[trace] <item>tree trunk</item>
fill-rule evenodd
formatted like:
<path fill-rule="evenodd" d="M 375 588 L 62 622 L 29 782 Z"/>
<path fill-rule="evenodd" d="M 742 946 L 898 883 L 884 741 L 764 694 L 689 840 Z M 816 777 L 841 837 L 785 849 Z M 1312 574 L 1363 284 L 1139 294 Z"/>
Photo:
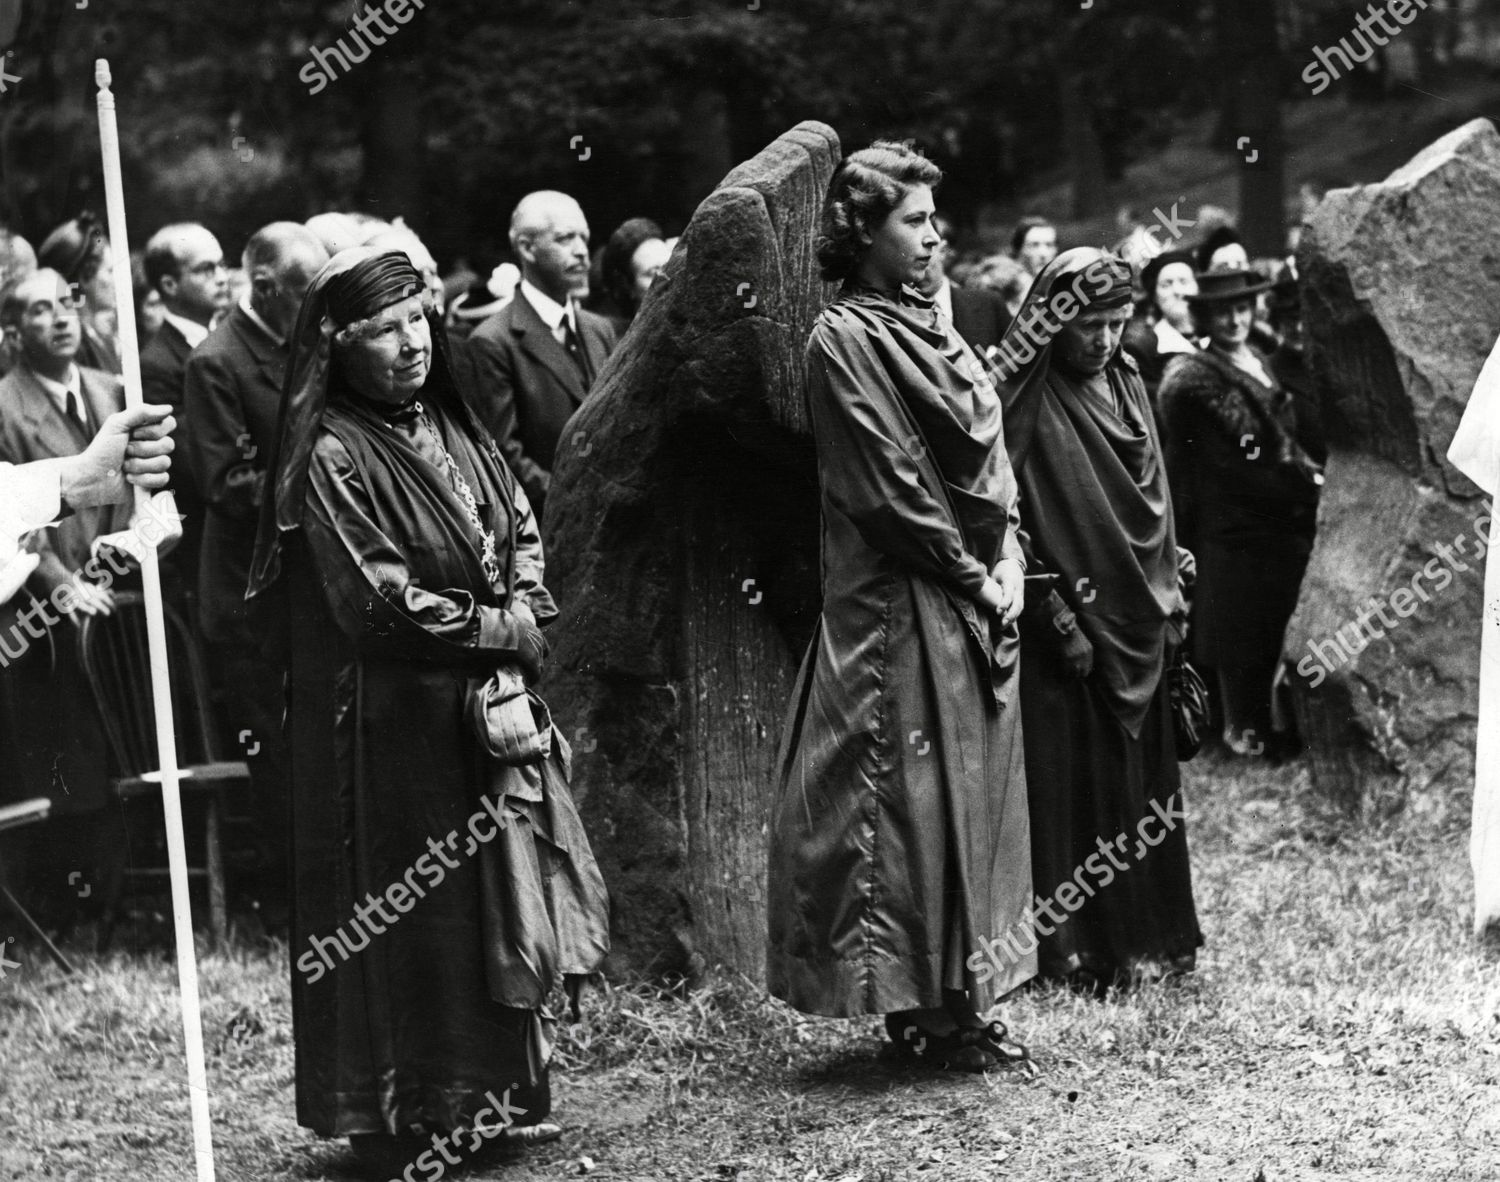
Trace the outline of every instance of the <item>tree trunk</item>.
<path fill-rule="evenodd" d="M 402 44 L 407 53 L 398 57 L 392 44 L 375 49 L 369 61 L 350 76 L 364 80 L 360 138 L 363 151 L 363 174 L 358 198 L 368 211 L 388 220 L 399 215 L 418 228 L 427 224 L 427 202 L 423 89 L 416 63 L 420 46 Z M 402 37 L 420 38 L 422 31 L 419 23 L 403 31 Z"/>
<path fill-rule="evenodd" d="M 1099 215 L 1107 209 L 1107 180 L 1103 150 L 1087 103 L 1084 97 L 1081 79 L 1064 60 L 1059 60 L 1057 72 L 1059 83 L 1064 142 L 1068 145 L 1072 185 L 1072 217 L 1079 220 Z"/>
<path fill-rule="evenodd" d="M 1280 90 L 1282 64 L 1275 4 L 1245 4 L 1238 0 L 1218 0 L 1216 8 L 1221 56 L 1225 66 L 1226 94 L 1225 129 L 1231 141 L 1227 146 L 1237 154 L 1240 207 L 1239 230 L 1251 257 L 1280 257 L 1285 251 L 1284 173 L 1285 153 Z"/>

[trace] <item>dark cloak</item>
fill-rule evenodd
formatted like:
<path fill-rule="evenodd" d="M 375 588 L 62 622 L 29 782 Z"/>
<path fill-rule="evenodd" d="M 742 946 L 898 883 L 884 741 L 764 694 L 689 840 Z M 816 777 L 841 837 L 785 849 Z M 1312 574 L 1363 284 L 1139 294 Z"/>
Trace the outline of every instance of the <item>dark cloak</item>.
<path fill-rule="evenodd" d="M 482 567 L 478 535 L 443 466 L 440 451 L 410 409 L 405 414 L 364 401 L 343 383 L 332 355 L 327 287 L 348 251 L 315 279 L 299 316 L 251 582 L 262 620 L 285 639 L 289 668 L 287 729 L 292 785 L 292 986 L 299 1123 L 328 1136 L 457 1128 L 510 1087 L 518 1125 L 538 1123 L 549 1111 L 547 993 L 557 982 L 596 970 L 607 950 L 607 898 L 567 788 L 567 745 L 555 731 L 553 756 L 532 767 L 502 767 L 488 757 L 468 719 L 471 690 L 493 670 L 515 665 L 521 628 L 514 609 L 523 601 L 542 625 L 557 614 L 544 585 L 540 537 L 524 495 L 452 386 L 442 333 L 431 315 L 433 366 L 418 399 L 474 496 L 482 525 L 493 532 L 500 574 L 493 584 Z M 429 889 L 383 933 L 371 936 L 351 922 L 363 900 L 411 878 Z M 310 949 L 340 930 L 352 936 L 353 956 L 330 951 L 328 969 Z M 469 821 L 481 814 L 480 832 L 499 831 L 482 845 Z"/>
<path fill-rule="evenodd" d="M 1041 330 L 1039 343 L 1007 340 L 1009 358 L 1024 358 L 1002 386 L 1006 432 L 1020 493 L 1020 516 L 1032 569 L 1060 575 L 1054 586 L 1095 648 L 1093 672 L 1080 680 L 1062 666 L 1047 606 L 1023 614 L 1021 690 L 1035 891 L 1064 922 L 1038 918 L 1041 974 L 1061 977 L 1083 970 L 1100 979 L 1188 966 L 1202 941 L 1193 904 L 1185 822 L 1159 833 L 1158 815 L 1180 813 L 1180 787 L 1165 678 L 1168 617 L 1182 612 L 1171 502 L 1151 405 L 1133 362 L 1118 350 L 1099 381 L 1065 372 L 1051 357 L 1052 332 Z M 1129 270 L 1102 251 L 1084 248 L 1062 253 L 1038 276 L 1015 324 L 1040 323 L 1035 307 L 1056 291 L 1080 290 L 1087 296 L 1128 290 Z M 1098 844 L 1123 837 L 1123 871 L 1104 861 Z M 1057 906 L 1075 895 L 1081 902 L 1070 912 Z M 1145 843 L 1136 839 L 1143 820 L 1150 826 Z"/>
<path fill-rule="evenodd" d="M 981 952 L 981 941 L 1025 924 L 1031 881 L 1020 728 L 1015 702 L 1017 635 L 973 600 L 1001 558 L 1022 559 L 1015 533 L 1015 497 L 998 399 L 979 362 L 953 330 L 938 322 L 931 303 L 904 289 L 899 302 L 874 292 L 848 288 L 822 313 L 809 341 L 809 407 L 820 461 L 823 613 L 798 677 L 784 733 L 769 845 L 768 988 L 802 1011 L 840 1017 L 939 1006 L 945 989 L 965 989 L 980 1012 L 1034 974 L 1034 955 L 1020 955 L 996 974 Z"/>
<path fill-rule="evenodd" d="M 1036 573 L 1058 574 L 1054 587 L 1073 610 L 1095 650 L 1095 678 L 1100 696 L 1132 735 L 1137 735 L 1162 671 L 1164 623 L 1181 608 L 1173 516 L 1166 471 L 1150 405 L 1133 360 L 1120 349 L 1104 370 L 1118 412 L 1083 390 L 1083 379 L 1051 363 L 1052 341 L 1040 313 L 1063 293 L 1078 292 L 1088 299 L 1122 277 L 1105 265 L 1113 257 L 1092 248 L 1075 248 L 1061 254 L 1039 274 L 1002 348 L 1002 365 L 1021 356 L 1001 385 L 1011 463 L 1021 488 L 1022 516 Z M 1021 326 L 1030 324 L 1038 345 L 1020 335 Z"/>

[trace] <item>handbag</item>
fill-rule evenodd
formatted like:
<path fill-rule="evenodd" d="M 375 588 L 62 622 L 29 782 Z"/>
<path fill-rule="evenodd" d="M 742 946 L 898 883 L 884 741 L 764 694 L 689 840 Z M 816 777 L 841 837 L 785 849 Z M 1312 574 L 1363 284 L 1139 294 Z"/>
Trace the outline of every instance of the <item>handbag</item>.
<path fill-rule="evenodd" d="M 486 681 L 471 685 L 469 707 L 472 727 L 482 746 L 497 763 L 508 766 L 523 766 L 540 762 L 551 755 L 553 730 L 549 709 L 543 700 L 527 688 L 519 670 L 501 667 Z"/>
<path fill-rule="evenodd" d="M 1207 736 L 1210 725 L 1210 708 L 1207 688 L 1204 680 L 1185 655 L 1183 646 L 1174 649 L 1167 673 L 1176 755 L 1179 762 L 1189 761 L 1199 752 Z"/>

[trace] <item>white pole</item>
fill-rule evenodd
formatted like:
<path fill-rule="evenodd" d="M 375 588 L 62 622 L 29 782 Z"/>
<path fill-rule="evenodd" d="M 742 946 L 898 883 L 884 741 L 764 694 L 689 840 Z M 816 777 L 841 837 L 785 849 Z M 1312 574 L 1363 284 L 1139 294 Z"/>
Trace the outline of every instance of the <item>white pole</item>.
<path fill-rule="evenodd" d="M 152 684 L 173 905 L 174 925 L 198 1182 L 212 1182 L 215 1178 L 192 920 L 190 904 L 168 660 L 158 557 L 154 546 L 146 546 L 142 560 Z M 117 321 L 127 409 L 142 405 L 143 397 L 134 310 L 134 298 L 114 97 L 110 89 L 111 76 L 106 59 L 96 60 L 97 101 L 109 229 L 113 260 Z M 143 512 L 150 494 L 134 487 L 136 514 Z"/>

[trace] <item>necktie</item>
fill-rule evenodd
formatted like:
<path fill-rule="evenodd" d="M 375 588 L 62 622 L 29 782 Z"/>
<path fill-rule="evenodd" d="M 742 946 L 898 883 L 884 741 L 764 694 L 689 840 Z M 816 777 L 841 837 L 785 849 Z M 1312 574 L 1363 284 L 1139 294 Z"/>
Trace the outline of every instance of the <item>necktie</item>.
<path fill-rule="evenodd" d="M 576 365 L 582 378 L 585 389 L 590 385 L 592 377 L 585 351 L 574 328 L 571 316 L 565 316 L 562 322 L 564 337 L 563 341 L 564 347 Z"/>
<path fill-rule="evenodd" d="M 68 417 L 76 423 L 87 429 L 87 424 L 81 412 L 80 404 L 77 395 L 69 388 L 66 397 L 66 410 Z"/>

